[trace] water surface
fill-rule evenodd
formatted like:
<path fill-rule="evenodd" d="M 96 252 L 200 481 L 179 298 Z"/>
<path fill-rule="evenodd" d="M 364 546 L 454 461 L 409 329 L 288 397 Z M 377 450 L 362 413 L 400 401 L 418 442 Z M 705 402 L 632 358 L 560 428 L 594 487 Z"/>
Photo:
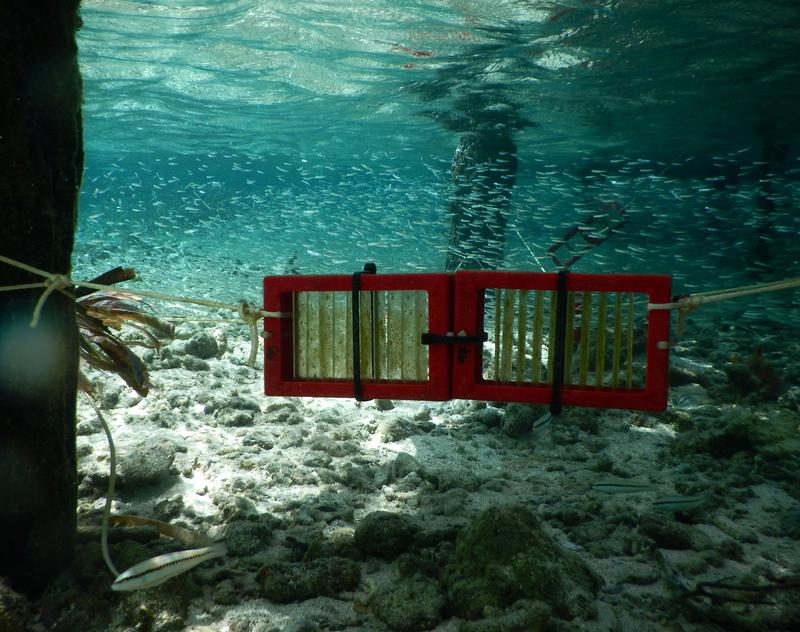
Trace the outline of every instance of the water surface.
<path fill-rule="evenodd" d="M 163 267 L 165 259 L 185 269 L 173 279 L 174 290 L 190 291 L 204 272 L 213 293 L 215 273 L 227 271 L 221 294 L 257 296 L 260 275 L 277 272 L 350 272 L 370 260 L 385 272 L 437 271 L 443 268 L 449 233 L 448 203 L 453 195 L 450 165 L 461 137 L 474 131 L 509 130 L 517 147 L 518 165 L 509 211 L 504 268 L 554 271 L 545 250 L 571 226 L 624 208 L 626 220 L 610 238 L 573 265 L 576 271 L 672 273 L 677 288 L 694 291 L 800 275 L 799 217 L 800 65 L 800 4 L 787 0 L 561 2 L 491 1 L 170 1 L 84 0 L 79 45 L 85 86 L 84 109 L 87 162 L 81 205 L 77 267 L 92 273 L 114 264 L 143 265 L 135 257 Z M 798 307 L 796 291 L 736 308 L 759 319 L 769 305 Z"/>

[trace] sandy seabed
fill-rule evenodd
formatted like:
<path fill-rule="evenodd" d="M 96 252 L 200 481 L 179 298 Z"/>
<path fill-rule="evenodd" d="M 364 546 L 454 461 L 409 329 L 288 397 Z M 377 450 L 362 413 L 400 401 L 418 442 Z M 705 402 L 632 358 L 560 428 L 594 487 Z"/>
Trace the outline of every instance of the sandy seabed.
<path fill-rule="evenodd" d="M 506 632 L 533 630 L 790 630 L 800 622 L 800 592 L 787 589 L 686 598 L 704 582 L 726 581 L 747 586 L 775 587 L 800 577 L 800 373 L 800 346 L 790 328 L 767 335 L 763 354 L 781 380 L 780 395 L 767 397 L 754 377 L 749 394 L 741 391 L 748 378 L 746 357 L 760 342 L 749 328 L 697 320 L 672 352 L 669 409 L 664 413 L 570 408 L 542 431 L 530 428 L 546 407 L 471 401 L 427 402 L 265 397 L 261 358 L 252 370 L 245 365 L 251 345 L 244 325 L 183 322 L 160 352 L 133 346 L 147 364 L 153 386 L 146 397 L 139 396 L 116 376 L 87 369 L 116 443 L 118 480 L 112 513 L 156 519 L 227 541 L 228 553 L 150 590 L 117 593 L 100 551 L 99 530 L 109 476 L 109 449 L 98 416 L 82 396 L 78 408 L 79 507 L 80 541 L 75 564 L 33 606 L 30 630 L 238 632 L 350 630 Z M 547 589 L 531 601 L 512 597 L 467 619 L 454 603 L 445 578 L 466 532 L 483 516 L 500 515 L 506 507 L 523 507 L 546 538 L 596 579 L 589 601 L 576 610 L 547 604 Z M 120 571 L 155 555 L 188 547 L 150 531 L 111 529 L 111 557 Z M 186 288 L 204 280 L 200 261 L 180 254 L 168 272 Z M 668 513 L 654 509 L 657 498 L 702 495 L 706 502 L 690 512 Z M 621 479 L 649 485 L 638 493 L 605 494 L 592 486 Z M 257 267 L 239 262 L 230 280 L 244 287 Z M 540 605 L 542 628 L 525 624 Z M 738 603 L 731 597 L 767 601 L 771 604 Z M 517 618 L 523 604 L 540 604 Z M 122 334 L 135 343 L 136 331 Z"/>

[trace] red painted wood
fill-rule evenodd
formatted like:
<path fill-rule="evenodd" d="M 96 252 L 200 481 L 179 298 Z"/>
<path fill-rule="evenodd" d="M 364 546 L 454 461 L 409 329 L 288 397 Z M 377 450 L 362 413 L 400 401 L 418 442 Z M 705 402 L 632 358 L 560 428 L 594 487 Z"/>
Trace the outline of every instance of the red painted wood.
<path fill-rule="evenodd" d="M 648 314 L 648 329 L 646 383 L 644 389 L 610 388 L 598 388 L 593 385 L 579 386 L 574 385 L 562 387 L 562 402 L 564 406 L 575 406 L 651 410 L 664 410 L 667 402 L 668 350 L 670 314 L 669 310 L 651 310 Z M 485 289 L 523 289 L 551 291 L 556 289 L 557 275 L 549 273 L 463 271 L 455 273 L 455 331 L 463 330 L 469 335 L 483 330 L 484 295 Z M 458 398 L 535 403 L 550 403 L 552 390 L 549 385 L 512 384 L 487 381 L 482 378 L 482 348 L 465 345 L 454 360 L 451 397 Z M 645 275 L 606 275 L 570 273 L 567 277 L 567 292 L 630 292 L 648 295 L 649 303 L 666 303 L 670 301 L 671 279 L 667 276 Z"/>
<path fill-rule="evenodd" d="M 484 331 L 484 294 L 487 289 L 507 289 L 556 290 L 557 275 L 548 273 L 463 271 L 454 274 L 418 274 L 360 275 L 361 290 L 425 290 L 428 294 L 428 331 L 435 334 L 460 333 L 475 335 Z M 441 400 L 456 398 L 548 404 L 552 395 L 550 386 L 545 384 L 509 384 L 484 380 L 482 376 L 483 350 L 481 344 L 434 344 L 429 346 L 429 380 L 423 383 L 363 380 L 362 395 L 364 399 L 382 398 L 424 400 Z M 652 309 L 648 314 L 648 332 L 645 387 L 635 389 L 569 385 L 562 388 L 562 405 L 649 410 L 664 410 L 667 399 L 668 351 L 670 311 Z M 270 395 L 353 397 L 352 380 L 314 380 L 293 378 L 293 343 L 292 320 L 290 316 L 264 318 L 265 344 L 265 394 Z M 647 295 L 650 303 L 668 303 L 671 299 L 671 280 L 669 276 L 585 274 L 570 273 L 567 278 L 567 291 L 628 292 Z M 346 292 L 352 289 L 351 275 L 317 275 L 313 276 L 273 276 L 264 278 L 264 310 L 291 314 L 292 294 L 298 292 L 329 291 Z"/>
<path fill-rule="evenodd" d="M 264 318 L 265 338 L 265 395 L 276 395 L 335 397 L 354 397 L 353 382 L 349 380 L 316 380 L 293 378 L 293 334 L 291 317 Z M 447 334 L 451 320 L 452 290 L 449 274 L 391 274 L 387 275 L 363 274 L 360 278 L 361 291 L 378 291 L 424 290 L 428 295 L 428 331 L 438 334 Z M 445 400 L 449 398 L 450 382 L 450 351 L 443 345 L 430 346 L 428 358 L 429 378 L 426 382 L 377 381 L 362 380 L 362 396 L 365 400 L 378 398 L 424 400 Z M 352 288 L 352 275 L 317 275 L 313 276 L 272 276 L 264 278 L 265 311 L 292 312 L 292 294 L 298 292 L 326 291 L 349 292 Z"/>

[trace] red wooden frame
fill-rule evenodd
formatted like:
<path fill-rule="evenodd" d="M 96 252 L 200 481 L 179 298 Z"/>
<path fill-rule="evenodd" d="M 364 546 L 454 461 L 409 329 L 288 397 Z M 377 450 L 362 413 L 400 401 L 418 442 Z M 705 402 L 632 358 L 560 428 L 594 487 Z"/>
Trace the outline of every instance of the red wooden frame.
<path fill-rule="evenodd" d="M 670 314 L 669 310 L 649 310 L 648 315 L 648 328 L 646 384 L 644 389 L 636 389 L 567 385 L 561 388 L 562 405 L 649 410 L 664 410 L 667 403 L 668 349 Z M 463 330 L 469 335 L 483 330 L 484 291 L 489 288 L 555 291 L 557 284 L 557 274 L 516 272 L 477 272 L 465 271 L 455 273 L 455 331 Z M 454 362 L 451 396 L 458 398 L 535 403 L 550 403 L 552 396 L 552 387 L 548 384 L 506 384 L 483 380 L 482 375 L 482 347 L 464 344 Z M 567 278 L 567 291 L 620 292 L 646 293 L 650 303 L 666 303 L 670 301 L 671 281 L 669 276 L 588 274 L 568 273 Z"/>
<path fill-rule="evenodd" d="M 316 275 L 312 276 L 273 276 L 264 278 L 265 311 L 280 312 L 289 316 L 265 318 L 265 395 L 280 395 L 335 397 L 354 397 L 354 386 L 352 380 L 332 379 L 298 379 L 293 377 L 293 331 L 291 314 L 293 307 L 293 294 L 299 292 L 352 291 L 352 275 Z M 385 291 L 420 290 L 428 293 L 428 332 L 444 334 L 449 331 L 451 321 L 452 289 L 450 274 L 361 274 L 360 279 L 360 291 Z M 428 348 L 428 382 L 375 381 L 364 379 L 362 383 L 362 398 L 366 400 L 380 398 L 422 400 L 449 400 L 450 380 L 450 352 L 443 344 Z"/>
<path fill-rule="evenodd" d="M 428 331 L 433 334 L 465 333 L 469 336 L 480 335 L 484 329 L 484 294 L 487 289 L 522 289 L 554 291 L 557 285 L 557 274 L 547 273 L 462 271 L 453 274 L 361 274 L 360 291 L 422 290 L 428 294 Z M 553 387 L 548 384 L 510 384 L 486 380 L 482 378 L 483 350 L 480 344 L 438 344 L 428 346 L 428 380 L 424 382 L 362 380 L 362 399 L 443 400 L 455 398 L 538 403 L 550 403 Z M 350 379 L 307 379 L 293 377 L 293 294 L 299 292 L 352 291 L 351 275 L 301 275 L 264 277 L 264 310 L 283 314 L 265 318 L 265 394 L 272 395 L 354 397 L 354 384 Z M 647 319 L 646 379 L 644 388 L 623 388 L 565 385 L 561 388 L 562 405 L 648 410 L 662 410 L 666 407 L 668 370 L 670 311 L 649 309 Z M 671 280 L 669 276 L 588 274 L 568 273 L 566 282 L 568 292 L 618 292 L 647 294 L 649 303 L 668 303 L 671 299 Z"/>

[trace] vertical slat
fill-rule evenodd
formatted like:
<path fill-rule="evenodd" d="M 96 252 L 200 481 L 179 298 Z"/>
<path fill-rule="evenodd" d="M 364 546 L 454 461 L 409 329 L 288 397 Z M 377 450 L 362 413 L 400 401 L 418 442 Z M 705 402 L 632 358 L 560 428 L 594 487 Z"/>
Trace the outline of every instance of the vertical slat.
<path fill-rule="evenodd" d="M 423 291 L 414 292 L 416 304 L 416 323 L 414 337 L 416 352 L 416 374 L 415 379 L 419 381 L 426 381 L 429 379 L 428 372 L 428 346 L 421 344 L 421 334 L 429 328 L 427 327 L 428 319 L 427 292 Z"/>
<path fill-rule="evenodd" d="M 587 382 L 589 362 L 589 352 L 590 330 L 592 314 L 592 294 L 588 291 L 583 291 L 582 295 L 581 314 L 580 341 L 579 378 L 579 384 L 584 387 Z"/>
<path fill-rule="evenodd" d="M 502 351 L 501 338 L 501 289 L 494 289 L 494 343 L 495 347 L 494 351 L 494 378 L 496 381 L 500 381 L 500 364 Z"/>
<path fill-rule="evenodd" d="M 418 345 L 418 338 L 416 326 L 416 305 L 415 296 L 416 292 L 412 291 L 401 291 L 401 309 L 402 327 L 401 350 L 401 379 L 405 381 L 416 379 L 416 352 Z"/>
<path fill-rule="evenodd" d="M 300 331 L 299 324 L 299 297 L 298 293 L 292 293 L 292 377 L 295 379 L 299 377 L 300 373 L 299 359 L 301 342 L 299 331 Z"/>
<path fill-rule="evenodd" d="M 404 335 L 402 313 L 402 292 L 396 291 L 387 292 L 388 296 L 387 306 L 388 324 L 387 367 L 386 378 L 396 380 L 401 379 L 402 373 L 402 339 Z"/>
<path fill-rule="evenodd" d="M 304 293 L 293 293 L 293 334 L 294 348 L 293 346 L 294 377 L 303 377 L 307 376 L 306 355 L 307 342 L 306 321 L 306 310 Z"/>
<path fill-rule="evenodd" d="M 320 378 L 320 348 L 319 344 L 320 292 L 307 292 L 307 343 L 306 347 L 307 355 L 307 377 L 312 378 Z"/>
<path fill-rule="evenodd" d="M 318 313 L 319 321 L 319 332 L 318 336 L 319 352 L 319 378 L 332 378 L 334 374 L 333 353 L 333 297 L 332 292 L 327 291 L 318 293 L 319 299 L 319 309 Z"/>
<path fill-rule="evenodd" d="M 373 295 L 375 302 L 375 327 L 374 348 L 375 368 L 374 366 L 375 379 L 384 380 L 389 377 L 388 368 L 388 355 L 390 354 L 391 338 L 392 334 L 390 328 L 390 316 L 388 312 L 387 300 L 391 297 L 392 293 L 384 291 L 375 291 Z"/>
<path fill-rule="evenodd" d="M 516 382 L 520 385 L 523 381 L 525 376 L 525 372 L 527 325 L 527 306 L 529 290 L 519 290 L 519 304 L 517 330 L 517 357 Z"/>
<path fill-rule="evenodd" d="M 333 292 L 333 376 L 337 379 L 342 379 L 347 377 L 347 368 L 348 364 L 347 355 L 347 331 L 345 321 L 345 317 L 347 312 L 346 293 L 342 292 Z"/>
<path fill-rule="evenodd" d="M 565 334 L 564 361 L 564 368 L 563 385 L 572 385 L 572 369 L 573 359 L 574 337 L 575 295 L 573 292 L 568 292 L 567 299 L 567 318 Z"/>
<path fill-rule="evenodd" d="M 547 371 L 547 382 L 552 384 L 553 380 L 554 354 L 556 325 L 556 315 L 557 291 L 552 291 L 550 294 L 550 307 L 548 327 L 548 348 Z"/>
<path fill-rule="evenodd" d="M 353 325 L 352 320 L 353 314 L 352 293 L 348 292 L 345 295 L 345 345 L 346 367 L 346 376 L 352 379 L 354 374 L 353 367 Z"/>
<path fill-rule="evenodd" d="M 331 327 L 330 334 L 331 356 L 331 377 L 335 379 L 341 370 L 341 366 L 339 362 L 337 343 L 341 335 L 338 321 L 339 315 L 339 311 L 337 308 L 337 303 L 339 299 L 339 292 L 331 292 Z"/>
<path fill-rule="evenodd" d="M 515 307 L 516 291 L 509 289 L 503 289 L 503 302 L 502 341 L 502 356 L 500 370 L 500 381 L 509 382 L 512 378 L 511 371 L 512 367 L 513 347 L 513 326 Z"/>
<path fill-rule="evenodd" d="M 544 292 L 540 290 L 535 291 L 534 316 L 532 342 L 532 383 L 541 383 L 541 367 L 543 316 Z"/>
<path fill-rule="evenodd" d="M 634 332 L 634 302 L 632 293 L 628 293 L 627 326 L 627 346 L 626 369 L 626 383 L 628 388 L 632 388 L 633 356 Z"/>
<path fill-rule="evenodd" d="M 603 385 L 604 377 L 605 350 L 606 340 L 606 322 L 607 296 L 607 292 L 601 292 L 599 296 L 597 331 L 597 345 L 595 361 L 595 387 L 599 388 Z"/>
<path fill-rule="evenodd" d="M 366 291 L 362 291 L 359 298 L 360 312 L 360 332 L 358 332 L 360 340 L 360 355 L 361 375 L 364 380 L 371 379 L 375 379 L 374 364 L 374 347 L 373 342 L 375 339 L 374 309 L 372 297 L 372 292 Z"/>
<path fill-rule="evenodd" d="M 619 377 L 622 331 L 622 294 L 616 291 L 615 298 L 614 338 L 612 362 L 612 386 L 616 389 L 619 385 Z"/>

